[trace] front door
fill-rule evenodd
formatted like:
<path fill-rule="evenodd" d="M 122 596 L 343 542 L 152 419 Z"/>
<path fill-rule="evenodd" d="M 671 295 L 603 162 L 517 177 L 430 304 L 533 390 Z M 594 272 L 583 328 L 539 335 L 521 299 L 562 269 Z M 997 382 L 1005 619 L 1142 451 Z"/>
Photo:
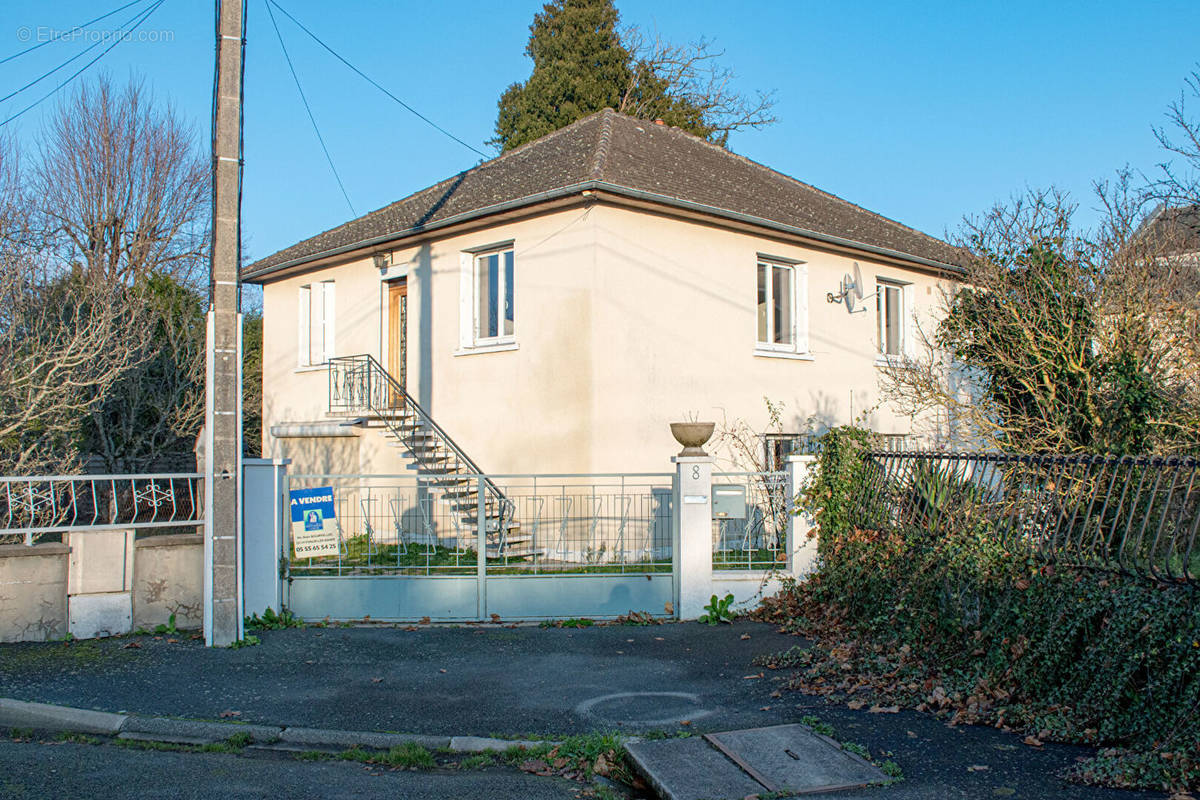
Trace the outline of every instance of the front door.
<path fill-rule="evenodd" d="M 406 387 L 407 338 L 406 334 L 407 318 L 407 281 L 405 277 L 388 283 L 387 303 L 388 309 L 388 370 L 391 375 L 402 387 Z M 403 405 L 403 398 L 397 391 L 391 395 L 391 403 L 393 407 Z"/>

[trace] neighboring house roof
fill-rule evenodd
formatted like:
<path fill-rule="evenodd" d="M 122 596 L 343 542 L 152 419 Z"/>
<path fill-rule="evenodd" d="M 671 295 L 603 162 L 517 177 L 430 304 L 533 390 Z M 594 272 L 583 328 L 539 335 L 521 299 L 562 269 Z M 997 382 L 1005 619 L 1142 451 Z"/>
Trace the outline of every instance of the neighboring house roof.
<path fill-rule="evenodd" d="M 469 219 L 593 190 L 756 224 L 935 267 L 954 267 L 957 252 L 947 243 L 744 158 L 679 129 L 623 115 L 606 109 L 382 208 L 293 245 L 248 266 L 242 273 L 248 279 L 265 279 L 270 273 L 336 254 L 395 241 Z"/>
<path fill-rule="evenodd" d="M 1151 242 L 1157 254 L 1168 257 L 1200 253 L 1200 204 L 1169 207 L 1165 206 L 1158 208 L 1143 225 L 1138 233 L 1139 237 Z"/>

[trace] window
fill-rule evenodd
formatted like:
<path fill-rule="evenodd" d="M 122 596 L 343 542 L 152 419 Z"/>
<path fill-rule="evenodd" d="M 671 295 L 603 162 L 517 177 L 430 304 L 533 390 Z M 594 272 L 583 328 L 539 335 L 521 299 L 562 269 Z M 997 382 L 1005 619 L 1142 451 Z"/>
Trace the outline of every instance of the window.
<path fill-rule="evenodd" d="M 910 450 L 910 436 L 906 434 L 897 434 L 871 433 L 871 444 L 875 449 L 887 452 L 906 452 Z"/>
<path fill-rule="evenodd" d="M 508 249 L 478 254 L 474 258 L 474 322 L 473 339 L 476 344 L 509 340 L 513 339 L 515 323 L 514 282 L 515 259 L 513 249 Z"/>
<path fill-rule="evenodd" d="M 807 358 L 808 347 L 807 312 L 807 267 L 801 262 L 766 257 L 760 254 L 757 264 L 757 331 L 755 352 L 759 355 L 776 355 L 787 358 Z"/>
<path fill-rule="evenodd" d="M 878 349 L 881 356 L 888 358 L 902 358 L 906 348 L 906 286 L 899 283 L 880 280 L 877 287 L 878 337 Z"/>
<path fill-rule="evenodd" d="M 795 350 L 795 310 L 794 267 L 760 261 L 757 266 L 757 283 L 758 345 L 770 349 Z"/>
<path fill-rule="evenodd" d="M 335 353 L 334 339 L 335 321 L 335 293 L 333 281 L 324 281 L 300 286 L 299 295 L 298 366 L 303 367 L 325 364 Z"/>

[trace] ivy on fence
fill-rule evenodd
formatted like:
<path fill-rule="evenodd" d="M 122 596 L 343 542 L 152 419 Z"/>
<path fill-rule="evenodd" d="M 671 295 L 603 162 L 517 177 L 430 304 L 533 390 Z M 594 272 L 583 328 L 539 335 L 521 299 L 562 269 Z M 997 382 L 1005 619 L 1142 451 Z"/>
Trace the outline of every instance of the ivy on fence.
<path fill-rule="evenodd" d="M 1025 505 L 1018 520 L 998 518 L 984 501 L 1004 496 L 994 484 L 950 478 L 925 464 L 892 483 L 883 481 L 869 451 L 868 432 L 846 427 L 827 434 L 816 473 L 800 498 L 818 524 L 820 561 L 816 575 L 773 603 L 774 616 L 819 637 L 817 648 L 803 659 L 800 683 L 823 690 L 846 683 L 845 664 L 852 663 L 859 679 L 897 702 L 1028 733 L 1035 745 L 1047 737 L 1106 746 L 1099 757 L 1075 767 L 1074 778 L 1087 782 L 1174 789 L 1200 787 L 1200 591 L 1186 583 L 1082 567 L 1048 549 Z M 1061 520 L 1063 513 L 1051 514 L 1043 484 L 1037 496 L 1046 520 Z M 1061 479 L 1048 488 L 1068 491 Z"/>

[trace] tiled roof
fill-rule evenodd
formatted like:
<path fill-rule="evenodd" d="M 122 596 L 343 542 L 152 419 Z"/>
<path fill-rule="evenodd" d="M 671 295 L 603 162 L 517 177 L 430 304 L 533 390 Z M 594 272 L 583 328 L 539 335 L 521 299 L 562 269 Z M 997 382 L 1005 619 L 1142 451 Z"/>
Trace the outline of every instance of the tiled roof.
<path fill-rule="evenodd" d="M 1140 231 L 1140 235 L 1152 241 L 1158 254 L 1166 256 L 1189 254 L 1200 252 L 1200 204 L 1159 208 L 1151 217 Z"/>
<path fill-rule="evenodd" d="M 640 197 L 724 216 L 759 221 L 928 262 L 955 264 L 955 250 L 944 242 L 730 152 L 676 128 L 658 125 L 606 109 L 378 210 L 307 239 L 260 260 L 243 270 L 247 277 L 258 278 L 275 269 L 359 246 L 398 239 L 444 223 L 543 200 L 549 195 L 592 188 L 639 193 Z"/>

